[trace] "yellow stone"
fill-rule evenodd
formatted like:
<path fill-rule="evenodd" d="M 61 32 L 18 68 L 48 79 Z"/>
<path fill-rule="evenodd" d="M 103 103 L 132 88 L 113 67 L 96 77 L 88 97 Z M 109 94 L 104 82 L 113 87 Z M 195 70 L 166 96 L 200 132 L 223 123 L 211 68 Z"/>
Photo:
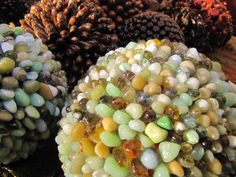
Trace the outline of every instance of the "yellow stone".
<path fill-rule="evenodd" d="M 144 86 L 146 85 L 146 81 L 140 76 L 136 75 L 133 79 L 132 81 L 132 85 L 135 89 L 140 91 L 143 90 Z"/>
<path fill-rule="evenodd" d="M 161 87 L 158 85 L 154 83 L 150 83 L 144 87 L 144 92 L 148 93 L 150 95 L 160 94 L 161 92 Z"/>
<path fill-rule="evenodd" d="M 86 126 L 84 123 L 78 122 L 80 123 L 76 123 L 73 128 L 71 135 L 71 136 L 73 140 L 78 140 L 76 141 L 83 139 L 81 138 L 85 138 Z"/>
<path fill-rule="evenodd" d="M 174 160 L 168 163 L 168 168 L 171 174 L 173 174 L 179 177 L 183 177 L 184 175 L 184 171 L 182 167 L 178 161 Z"/>
<path fill-rule="evenodd" d="M 147 46 L 151 44 L 154 44 L 158 47 L 162 46 L 161 45 L 161 41 L 157 39 L 151 39 L 147 41 L 146 44 Z"/>
<path fill-rule="evenodd" d="M 12 70 L 15 66 L 15 61 L 8 57 L 3 57 L 0 61 L 0 73 L 2 74 L 7 73 L 11 71 L 12 71 Z"/>
<path fill-rule="evenodd" d="M 219 160 L 215 158 L 212 162 L 208 162 L 208 169 L 213 173 L 217 175 L 220 175 L 222 172 L 222 165 Z"/>
<path fill-rule="evenodd" d="M 110 156 L 110 151 L 109 147 L 107 147 L 104 143 L 100 142 L 96 144 L 95 148 L 95 152 L 98 157 L 103 158 L 108 158 L 106 157 Z"/>
<path fill-rule="evenodd" d="M 83 154 L 85 156 L 94 156 L 95 154 L 94 148 L 94 144 L 89 139 L 85 138 L 84 138 L 80 140 L 80 148 L 81 154 Z"/>
<path fill-rule="evenodd" d="M 210 126 L 210 117 L 208 115 L 204 114 L 197 116 L 197 123 L 206 128 Z"/>
<path fill-rule="evenodd" d="M 117 125 L 114 120 L 110 117 L 105 117 L 104 119 L 103 117 L 102 123 L 104 130 L 109 131 L 113 131 L 117 130 Z"/>
<path fill-rule="evenodd" d="M 92 177 L 92 173 L 86 173 L 88 174 L 83 174 L 83 177 Z"/>
<path fill-rule="evenodd" d="M 85 92 L 91 89 L 92 88 L 91 83 L 83 83 L 79 84 L 79 89 L 81 92 Z"/>
<path fill-rule="evenodd" d="M 169 133 L 165 130 L 156 125 L 156 124 L 152 122 L 148 124 L 145 129 L 145 134 L 155 143 L 159 143 L 167 138 L 168 134 Z"/>
<path fill-rule="evenodd" d="M 219 123 L 220 118 L 219 117 L 215 112 L 211 111 L 210 111 L 206 113 L 208 114 L 207 115 L 210 117 L 210 121 L 211 125 L 215 125 Z"/>

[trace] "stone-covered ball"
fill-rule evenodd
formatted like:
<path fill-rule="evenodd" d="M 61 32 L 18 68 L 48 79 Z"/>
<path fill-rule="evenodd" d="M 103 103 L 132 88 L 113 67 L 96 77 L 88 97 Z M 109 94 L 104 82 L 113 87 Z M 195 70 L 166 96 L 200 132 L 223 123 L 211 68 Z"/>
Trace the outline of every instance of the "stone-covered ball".
<path fill-rule="evenodd" d="M 99 58 L 96 65 L 90 67 L 86 77 L 80 81 L 71 94 L 71 104 L 67 109 L 68 113 L 60 122 L 61 130 L 56 138 L 61 162 L 66 177 L 80 177 L 84 176 L 101 177 L 144 177 L 195 176 L 200 177 L 235 176 L 236 162 L 236 87 L 231 81 L 227 82 L 218 62 L 212 61 L 194 48 L 187 48 L 184 44 L 165 40 L 152 39 L 147 41 L 131 42 L 125 47 L 116 49 Z"/>
<path fill-rule="evenodd" d="M 22 158 L 26 158 L 35 151 L 39 144 L 44 140 L 48 139 L 50 135 L 50 130 L 55 130 L 56 122 L 60 116 L 61 112 L 60 110 L 64 107 L 64 98 L 67 94 L 67 86 L 65 72 L 61 70 L 61 64 L 57 61 L 53 60 L 53 56 L 46 46 L 40 40 L 36 39 L 29 33 L 24 33 L 20 27 L 10 26 L 6 24 L 0 24 L 0 107 L 0 163 L 7 164 Z"/>

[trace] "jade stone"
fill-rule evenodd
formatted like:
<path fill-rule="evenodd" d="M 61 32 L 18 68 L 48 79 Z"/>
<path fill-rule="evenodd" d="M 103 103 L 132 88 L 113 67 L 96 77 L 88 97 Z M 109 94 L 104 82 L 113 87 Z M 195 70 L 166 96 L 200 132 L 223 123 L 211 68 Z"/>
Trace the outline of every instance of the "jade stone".
<path fill-rule="evenodd" d="M 105 104 L 101 104 L 103 103 L 99 104 L 95 107 L 95 109 L 96 113 L 100 116 L 104 118 L 105 117 L 109 117 L 110 116 L 111 117 L 115 111 L 114 109 L 109 106 Z"/>
<path fill-rule="evenodd" d="M 181 146 L 178 144 L 166 141 L 165 141 L 159 144 L 159 151 L 163 161 L 167 163 L 168 162 L 172 161 L 173 160 L 178 156 L 180 149 Z"/>
<path fill-rule="evenodd" d="M 18 87 L 15 91 L 15 100 L 17 104 L 18 105 L 22 107 L 25 107 L 29 105 L 30 103 L 30 99 L 28 95 L 28 94 L 25 93 L 24 90 L 23 90 L 19 88 Z"/>
<path fill-rule="evenodd" d="M 169 171 L 165 164 L 163 163 L 161 163 L 155 170 L 153 176 L 154 177 L 170 177 Z"/>
<path fill-rule="evenodd" d="M 105 131 L 101 133 L 100 136 L 101 141 L 107 146 L 110 147 L 116 147 L 120 145 L 121 143 L 121 141 L 119 137 L 116 133 L 112 132 Z"/>
<path fill-rule="evenodd" d="M 114 177 L 126 177 L 129 173 L 129 169 L 126 167 L 120 167 L 119 165 L 113 157 L 109 157 L 105 160 L 104 167 L 104 171 L 110 175 Z"/>
<path fill-rule="evenodd" d="M 113 118 L 116 123 L 121 124 L 128 124 L 131 119 L 132 119 L 130 115 L 124 111 L 118 110 L 113 114 Z"/>
<path fill-rule="evenodd" d="M 106 87 L 106 92 L 107 92 L 109 96 L 116 97 L 122 97 L 122 93 L 120 89 L 113 84 L 112 83 L 108 83 Z"/>
<path fill-rule="evenodd" d="M 173 129 L 173 125 L 172 122 L 168 116 L 163 116 L 156 121 L 157 125 L 163 128 L 168 130 L 172 130 Z"/>

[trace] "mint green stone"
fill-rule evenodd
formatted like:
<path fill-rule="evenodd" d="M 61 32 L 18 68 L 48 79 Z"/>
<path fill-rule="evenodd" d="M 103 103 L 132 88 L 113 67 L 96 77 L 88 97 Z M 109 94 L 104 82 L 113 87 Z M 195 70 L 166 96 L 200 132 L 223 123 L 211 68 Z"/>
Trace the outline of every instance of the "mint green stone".
<path fill-rule="evenodd" d="M 40 118 L 40 114 L 36 108 L 32 106 L 27 106 L 25 109 L 26 114 L 30 117 L 36 119 Z"/>
<path fill-rule="evenodd" d="M 190 130 L 185 131 L 183 135 L 183 139 L 187 142 L 191 144 L 197 144 L 199 141 L 199 137 L 198 133 L 194 130 L 190 129 Z"/>
<path fill-rule="evenodd" d="M 34 130 L 36 128 L 35 124 L 31 119 L 26 117 L 26 119 L 25 117 L 23 121 L 22 121 L 25 126 L 30 130 Z"/>
<path fill-rule="evenodd" d="M 173 125 L 172 122 L 168 116 L 163 116 L 156 121 L 157 125 L 163 128 L 168 130 L 172 130 L 173 129 Z"/>
<path fill-rule="evenodd" d="M 123 167 L 119 166 L 119 165 L 113 157 L 108 157 L 105 161 L 104 166 L 104 168 L 103 166 L 105 172 L 113 177 L 126 177 L 129 173 L 129 169 L 127 167 Z"/>
<path fill-rule="evenodd" d="M 152 146 L 154 144 L 152 140 L 151 142 L 151 139 L 147 137 L 147 136 L 143 134 L 139 134 L 138 137 L 141 143 L 144 148 L 148 148 Z"/>
<path fill-rule="evenodd" d="M 164 163 L 161 163 L 155 170 L 153 176 L 154 177 L 170 177 L 169 171 L 167 167 Z"/>
<path fill-rule="evenodd" d="M 191 106 L 193 102 L 193 101 L 190 95 L 185 93 L 183 93 L 180 95 L 180 99 L 184 102 L 186 102 L 184 103 L 188 106 Z"/>
<path fill-rule="evenodd" d="M 105 117 L 112 117 L 113 113 L 114 115 L 115 110 L 111 107 L 105 104 L 101 103 L 101 104 L 96 105 L 95 110 L 96 113 L 100 116 L 104 118 Z"/>
<path fill-rule="evenodd" d="M 35 71 L 38 72 L 42 71 L 43 67 L 43 64 L 39 62 L 34 62 L 32 66 L 31 67 L 31 71 Z"/>
<path fill-rule="evenodd" d="M 0 98 L 3 100 L 8 100 L 12 99 L 15 95 L 14 91 L 10 90 L 0 89 Z"/>
<path fill-rule="evenodd" d="M 183 101 L 179 98 L 175 98 L 173 101 L 173 105 L 175 105 L 178 109 L 180 114 L 182 115 L 187 113 L 189 109 L 185 102 Z"/>
<path fill-rule="evenodd" d="M 178 156 L 181 146 L 178 144 L 166 141 L 165 141 L 159 144 L 159 151 L 163 161 L 166 163 L 169 162 L 173 160 Z"/>
<path fill-rule="evenodd" d="M 30 103 L 30 96 L 29 98 L 28 94 L 25 93 L 24 90 L 23 90 L 19 88 L 18 87 L 15 91 L 15 100 L 18 106 L 25 107 L 29 105 Z"/>
<path fill-rule="evenodd" d="M 3 105 L 5 109 L 11 113 L 16 113 L 17 111 L 17 106 L 14 100 L 10 100 L 2 102 Z"/>
<path fill-rule="evenodd" d="M 112 83 L 108 83 L 106 87 L 106 92 L 107 92 L 109 96 L 116 97 L 122 97 L 122 93 L 120 89 L 113 84 Z"/>
<path fill-rule="evenodd" d="M 119 137 L 116 133 L 112 132 L 105 131 L 101 133 L 100 136 L 101 141 L 107 146 L 110 147 L 116 147 L 120 145 L 121 143 L 121 141 Z"/>
<path fill-rule="evenodd" d="M 11 30 L 14 32 L 16 36 L 21 35 L 24 33 L 22 28 L 20 27 L 16 27 Z"/>
<path fill-rule="evenodd" d="M 131 139 L 135 138 L 136 134 L 137 134 L 134 130 L 130 129 L 128 125 L 124 124 L 123 124 L 119 126 L 118 129 L 118 133 L 121 140 L 133 140 Z"/>
<path fill-rule="evenodd" d="M 132 119 L 130 115 L 124 111 L 118 110 L 113 114 L 113 119 L 116 123 L 121 124 L 128 124 L 131 119 Z"/>
<path fill-rule="evenodd" d="M 234 105 L 235 103 L 236 105 L 236 94 L 228 92 L 229 93 L 223 93 L 223 94 L 225 97 L 226 98 L 225 107 L 230 107 Z"/>
<path fill-rule="evenodd" d="M 217 88 L 216 86 L 216 91 L 219 93 L 223 93 L 227 91 L 228 90 L 227 83 L 226 82 L 219 79 L 215 79 L 211 80 L 211 82 L 216 84 Z"/>
<path fill-rule="evenodd" d="M 0 34 L 3 34 L 9 31 L 10 31 L 10 29 L 8 25 L 6 24 L 0 24 Z"/>
<path fill-rule="evenodd" d="M 35 93 L 31 95 L 30 94 L 30 99 L 31 105 L 38 107 L 40 107 L 45 103 L 45 99 L 44 101 L 43 97 L 36 93 Z"/>
<path fill-rule="evenodd" d="M 16 137 L 21 137 L 25 135 L 26 131 L 24 128 L 19 128 L 21 129 L 15 129 L 11 130 L 11 135 L 15 136 Z"/>

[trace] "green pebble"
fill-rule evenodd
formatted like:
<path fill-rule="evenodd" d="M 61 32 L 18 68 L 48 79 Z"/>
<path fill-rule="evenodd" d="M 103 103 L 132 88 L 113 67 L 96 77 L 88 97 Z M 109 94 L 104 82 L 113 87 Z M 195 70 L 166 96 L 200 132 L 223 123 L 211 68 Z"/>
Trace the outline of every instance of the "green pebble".
<path fill-rule="evenodd" d="M 10 90 L 0 89 L 0 98 L 3 100 L 8 100 L 12 99 L 15 95 L 14 91 Z"/>
<path fill-rule="evenodd" d="M 44 101 L 43 97 L 36 93 L 35 93 L 31 95 L 30 96 L 30 101 L 33 106 L 40 107 L 45 103 L 45 99 Z"/>
<path fill-rule="evenodd" d="M 185 93 L 183 93 L 180 95 L 180 99 L 183 101 L 184 101 L 187 106 L 191 106 L 193 102 L 193 101 L 190 95 Z"/>
<path fill-rule="evenodd" d="M 7 100 L 9 101 L 4 101 L 3 104 L 4 108 L 11 113 L 16 113 L 17 109 L 17 106 L 14 100 Z"/>
<path fill-rule="evenodd" d="M 0 33 L 1 35 L 9 31 L 10 31 L 10 29 L 8 25 L 6 24 L 0 24 Z"/>
<path fill-rule="evenodd" d="M 106 87 L 106 92 L 107 92 L 109 96 L 116 97 L 122 97 L 122 93 L 121 90 L 112 83 L 108 83 Z"/>
<path fill-rule="evenodd" d="M 100 85 L 95 86 L 93 89 L 91 89 L 90 93 L 89 91 L 90 97 L 91 99 L 96 101 L 100 100 L 100 98 L 104 96 L 106 94 L 105 89 Z"/>
<path fill-rule="evenodd" d="M 118 133 L 121 140 L 132 140 L 134 137 L 135 139 L 135 137 L 137 133 L 131 129 L 130 129 L 128 125 L 124 124 L 122 126 L 121 124 L 118 128 Z"/>
<path fill-rule="evenodd" d="M 23 121 L 23 124 L 30 130 L 34 130 L 36 127 L 34 122 L 30 119 L 26 117 Z"/>
<path fill-rule="evenodd" d="M 145 134 L 155 143 L 159 143 L 166 139 L 168 135 L 168 132 L 164 129 L 161 128 L 154 123 L 152 122 L 148 124 L 145 129 Z"/>
<path fill-rule="evenodd" d="M 144 148 L 148 148 L 152 146 L 154 144 L 152 140 L 151 142 L 151 139 L 147 137 L 147 136 L 143 134 L 139 134 L 138 137 L 141 143 Z"/>
<path fill-rule="evenodd" d="M 11 30 L 15 33 L 16 36 L 22 35 L 24 33 L 22 28 L 20 27 L 16 27 Z"/>
<path fill-rule="evenodd" d="M 47 101 L 45 103 L 46 108 L 49 110 L 51 116 L 52 115 L 53 116 L 54 115 L 56 111 L 56 107 L 55 104 L 51 103 L 53 102 Z"/>
<path fill-rule="evenodd" d="M 226 93 L 223 93 L 224 97 L 225 95 L 226 101 L 224 106 L 226 107 L 230 107 L 234 105 L 235 103 L 236 105 L 236 94 L 235 93 L 231 93 L 230 92 Z"/>
<path fill-rule="evenodd" d="M 131 119 L 132 119 L 130 115 L 124 111 L 118 110 L 113 114 L 113 119 L 116 123 L 121 124 L 128 124 Z"/>
<path fill-rule="evenodd" d="M 115 110 L 111 107 L 105 104 L 101 103 L 102 104 L 98 104 L 95 108 L 96 113 L 100 116 L 104 118 L 105 117 L 112 117 L 113 113 L 114 115 Z"/>
<path fill-rule="evenodd" d="M 30 117 L 36 119 L 40 118 L 40 114 L 36 108 L 32 106 L 27 106 L 25 109 L 26 114 Z"/>
<path fill-rule="evenodd" d="M 178 156 L 180 149 L 181 146 L 178 144 L 166 141 L 162 142 L 159 145 L 159 152 L 162 158 L 162 159 L 165 163 L 169 162 L 173 160 Z"/>
<path fill-rule="evenodd" d="M 15 90 L 15 100 L 18 106 L 25 107 L 29 105 L 30 103 L 30 98 L 26 92 L 25 94 L 25 91 L 19 88 Z"/>
<path fill-rule="evenodd" d="M 20 110 L 19 110 L 14 114 L 14 118 L 20 120 L 22 120 L 25 116 L 25 115 L 24 111 Z"/>
<path fill-rule="evenodd" d="M 16 137 L 20 137 L 24 136 L 26 132 L 24 128 L 19 128 L 21 129 L 16 129 L 11 131 L 11 135 L 15 136 Z"/>
<path fill-rule="evenodd" d="M 15 61 L 7 57 L 3 57 L 0 61 L 0 72 L 1 74 L 8 73 L 11 71 L 12 71 L 12 70 L 15 66 Z"/>
<path fill-rule="evenodd" d="M 172 122 L 168 116 L 163 116 L 156 121 L 157 125 L 163 128 L 168 130 L 172 130 L 173 129 L 173 125 Z"/>
<path fill-rule="evenodd" d="M 119 137 L 116 133 L 112 132 L 105 131 L 101 133 L 100 136 L 101 141 L 107 146 L 110 147 L 116 147 L 120 145 L 121 143 L 121 141 Z"/>
<path fill-rule="evenodd" d="M 188 106 L 186 105 L 184 101 L 183 101 L 179 98 L 175 98 L 173 101 L 173 105 L 174 105 L 178 108 L 179 112 L 181 115 L 186 114 L 189 110 Z"/>
<path fill-rule="evenodd" d="M 103 166 L 105 172 L 113 177 L 126 177 L 129 173 L 129 169 L 126 167 L 120 167 L 119 165 L 113 157 L 108 157 L 105 161 L 104 166 L 104 168 Z"/>
<path fill-rule="evenodd" d="M 192 151 L 191 155 L 193 159 L 198 161 L 201 160 L 204 155 L 204 151 L 205 152 L 203 147 L 201 145 L 197 144 L 198 145 L 195 145 Z"/>
<path fill-rule="evenodd" d="M 4 157 L 8 155 L 10 153 L 10 149 L 3 147 L 1 147 L 0 150 L 0 157 Z"/>
<path fill-rule="evenodd" d="M 192 129 L 185 131 L 183 135 L 184 140 L 189 143 L 192 144 L 197 144 L 199 141 L 199 137 L 198 133 L 194 130 L 190 130 Z"/>
<path fill-rule="evenodd" d="M 39 62 L 34 62 L 32 66 L 31 67 L 31 71 L 35 71 L 39 73 L 41 70 L 42 72 L 43 67 L 43 64 Z"/>
<path fill-rule="evenodd" d="M 26 42 L 20 41 L 22 42 L 17 43 L 15 46 L 15 51 L 16 53 L 23 52 L 27 52 L 28 51 L 28 47 Z"/>
<path fill-rule="evenodd" d="M 155 170 L 153 176 L 154 177 L 170 177 L 169 171 L 167 167 L 164 163 L 161 163 Z"/>

